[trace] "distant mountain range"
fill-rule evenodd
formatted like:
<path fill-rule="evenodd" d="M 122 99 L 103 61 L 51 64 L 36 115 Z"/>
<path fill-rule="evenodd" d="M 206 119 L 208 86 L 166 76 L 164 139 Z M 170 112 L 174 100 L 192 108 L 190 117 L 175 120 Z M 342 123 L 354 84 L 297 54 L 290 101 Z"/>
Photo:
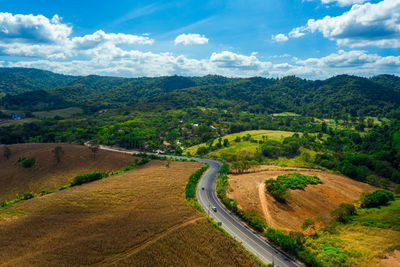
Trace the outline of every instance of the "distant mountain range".
<path fill-rule="evenodd" d="M 281 78 L 230 78 L 214 75 L 210 75 L 202 77 L 189 77 L 173 76 L 153 78 L 123 78 L 96 76 L 67 76 L 37 69 L 15 68 L 0 68 L 0 89 L 1 103 L 5 108 L 32 111 L 55 109 L 76 106 L 82 107 L 88 111 L 96 111 L 102 109 L 127 107 L 139 109 L 173 109 L 188 108 L 197 106 L 227 110 L 240 110 L 259 113 L 274 113 L 288 111 L 309 116 L 322 117 L 364 116 L 381 116 L 386 117 L 397 116 L 400 105 L 400 77 L 392 75 L 381 75 L 368 78 L 346 75 L 340 75 L 324 80 L 306 80 L 292 76 Z"/>

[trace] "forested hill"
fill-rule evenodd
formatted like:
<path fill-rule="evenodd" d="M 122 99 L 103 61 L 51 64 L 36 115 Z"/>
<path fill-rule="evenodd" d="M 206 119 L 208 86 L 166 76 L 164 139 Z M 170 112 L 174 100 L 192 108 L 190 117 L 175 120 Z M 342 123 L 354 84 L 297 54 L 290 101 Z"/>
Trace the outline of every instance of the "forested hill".
<path fill-rule="evenodd" d="M 69 76 L 53 73 L 52 72 L 35 69 L 21 68 L 0 68 L 0 97 L 7 94 L 14 95 L 20 94 L 26 92 L 49 89 L 70 84 L 80 77 Z"/>
<path fill-rule="evenodd" d="M 106 108 L 132 107 L 137 109 L 172 108 L 185 108 L 199 106 L 212 108 L 241 110 L 259 113 L 267 112 L 272 113 L 289 111 L 305 115 L 319 117 L 366 116 L 370 115 L 389 117 L 398 116 L 398 111 L 400 104 L 400 78 L 393 75 L 381 75 L 370 78 L 364 78 L 346 75 L 340 75 L 321 81 L 304 80 L 293 76 L 278 79 L 257 77 L 251 78 L 229 78 L 213 75 L 201 77 L 188 77 L 174 76 L 154 78 L 122 78 L 95 76 L 78 77 L 55 74 L 50 72 L 32 69 L 6 69 L 0 69 L 0 94 L 8 93 L 1 101 L 2 105 L 9 109 L 29 110 L 33 111 L 78 106 L 90 111 L 95 111 Z"/>

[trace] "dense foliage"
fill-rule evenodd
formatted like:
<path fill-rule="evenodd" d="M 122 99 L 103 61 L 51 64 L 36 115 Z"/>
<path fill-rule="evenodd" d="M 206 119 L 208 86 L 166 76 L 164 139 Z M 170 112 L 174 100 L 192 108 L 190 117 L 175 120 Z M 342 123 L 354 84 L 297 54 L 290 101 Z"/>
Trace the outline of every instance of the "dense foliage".
<path fill-rule="evenodd" d="M 175 76 L 155 78 L 137 78 L 133 79 L 95 76 L 79 77 L 65 76 L 32 69 L 7 69 L 0 69 L 0 92 L 11 94 L 25 93 L 19 96 L 8 95 L 2 99 L 3 105 L 9 108 L 27 110 L 44 110 L 65 107 L 78 106 L 90 111 L 94 111 L 106 108 L 117 108 L 129 106 L 135 106 L 139 109 L 169 108 L 180 109 L 200 106 L 210 108 L 231 109 L 256 113 L 276 113 L 290 111 L 307 116 L 344 118 L 348 116 L 363 116 L 372 115 L 399 116 L 398 107 L 400 103 L 399 88 L 391 86 L 399 80 L 396 76 L 379 76 L 368 79 L 354 76 L 342 75 L 322 81 L 309 81 L 294 77 L 287 77 L 279 79 L 270 79 L 257 77 L 251 78 L 228 78 L 210 75 L 203 77 L 183 77 Z"/>
<path fill-rule="evenodd" d="M 335 209 L 331 211 L 331 216 L 337 221 L 345 223 L 349 218 L 350 217 L 356 214 L 356 209 L 354 205 L 352 204 L 345 203 L 341 203 L 338 208 Z"/>
<path fill-rule="evenodd" d="M 310 176 L 298 173 L 291 173 L 278 176 L 277 179 L 269 179 L 265 181 L 265 186 L 268 192 L 277 200 L 281 202 L 285 202 L 288 194 L 288 189 L 304 189 L 307 185 L 312 184 L 318 184 L 323 182 L 318 177 L 314 176 Z"/>
<path fill-rule="evenodd" d="M 385 205 L 390 201 L 394 201 L 394 197 L 393 193 L 387 190 L 382 189 L 378 189 L 370 193 L 366 192 L 362 194 L 360 200 L 362 209 L 363 208 L 368 208 L 377 207 Z"/>
<path fill-rule="evenodd" d="M 76 176 L 70 183 L 71 186 L 81 185 L 82 184 L 87 183 L 104 178 L 108 176 L 109 174 L 106 172 L 91 172 L 93 173 L 89 173 Z"/>
<path fill-rule="evenodd" d="M 186 199 L 190 200 L 195 198 L 196 196 L 196 187 L 199 180 L 203 174 L 208 168 L 209 166 L 205 164 L 204 166 L 195 172 L 191 175 L 185 189 L 185 195 Z"/>
<path fill-rule="evenodd" d="M 36 159 L 34 158 L 29 158 L 21 157 L 17 160 L 16 164 L 17 164 L 25 168 L 31 168 L 35 166 L 36 164 Z"/>

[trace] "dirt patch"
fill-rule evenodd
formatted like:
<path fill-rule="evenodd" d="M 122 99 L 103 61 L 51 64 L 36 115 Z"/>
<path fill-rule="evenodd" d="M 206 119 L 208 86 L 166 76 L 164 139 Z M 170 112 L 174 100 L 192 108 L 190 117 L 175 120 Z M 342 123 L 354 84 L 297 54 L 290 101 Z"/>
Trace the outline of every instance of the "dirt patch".
<path fill-rule="evenodd" d="M 381 261 L 381 266 L 394 267 L 400 267 L 400 250 L 395 250 L 395 251 L 390 254 L 391 255 L 386 256 L 386 258 Z"/>
<path fill-rule="evenodd" d="M 171 266 L 209 266 L 217 262 L 222 266 L 254 266 L 253 262 L 236 243 L 217 230 L 204 219 L 204 215 L 187 205 L 184 196 L 185 186 L 191 173 L 202 166 L 198 162 L 171 162 L 168 168 L 163 161 L 153 161 L 140 168 L 87 184 L 70 188 L 56 193 L 20 202 L 0 212 L 0 266 L 79 266 L 83 265 L 154 266 L 166 265 Z"/>
<path fill-rule="evenodd" d="M 21 195 L 23 192 L 30 191 L 38 193 L 42 190 L 53 190 L 68 183 L 76 176 L 80 174 L 96 171 L 113 171 L 121 169 L 134 161 L 133 157 L 125 154 L 99 150 L 94 159 L 91 151 L 85 146 L 66 144 L 17 144 L 8 146 L 11 151 L 11 156 L 7 161 L 3 156 L 3 147 L 0 147 L 0 201 L 11 200 L 15 199 L 17 194 Z M 29 158 L 34 157 L 37 161 L 36 166 L 32 168 L 24 168 L 14 163 L 21 157 Z M 65 153 L 60 163 L 57 165 L 52 151 L 57 145 L 61 146 Z"/>
<path fill-rule="evenodd" d="M 315 231 L 328 224 L 330 211 L 338 207 L 340 203 L 352 203 L 359 198 L 362 192 L 369 191 L 373 191 L 375 188 L 367 184 L 358 182 L 342 176 L 317 170 L 310 170 L 291 168 L 286 168 L 267 166 L 271 170 L 238 175 L 230 175 L 229 183 L 233 191 L 229 195 L 238 202 L 239 206 L 244 209 L 254 209 L 260 216 L 264 218 L 267 224 L 271 227 L 277 228 L 288 231 L 302 231 L 301 226 L 305 219 L 310 218 L 316 222 L 315 228 L 307 231 Z M 280 175 L 295 171 L 307 175 L 317 176 L 322 179 L 323 184 L 315 185 L 309 185 L 303 190 L 290 190 L 290 197 L 285 205 L 277 201 L 268 193 L 264 189 L 264 183 L 267 178 L 275 178 Z"/>

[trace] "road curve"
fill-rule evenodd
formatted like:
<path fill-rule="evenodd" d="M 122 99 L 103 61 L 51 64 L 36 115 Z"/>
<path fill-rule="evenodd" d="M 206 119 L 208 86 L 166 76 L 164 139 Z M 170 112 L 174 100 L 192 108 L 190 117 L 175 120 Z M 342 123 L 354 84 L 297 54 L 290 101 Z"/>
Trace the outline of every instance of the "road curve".
<path fill-rule="evenodd" d="M 220 223 L 222 228 L 227 232 L 236 240 L 242 244 L 245 248 L 266 264 L 272 263 L 276 266 L 284 267 L 285 266 L 304 266 L 297 261 L 278 249 L 273 245 L 263 238 L 256 232 L 251 229 L 233 214 L 221 203 L 216 194 L 215 186 L 219 171 L 222 165 L 220 162 L 214 160 L 197 158 L 180 156 L 162 155 L 167 157 L 191 159 L 208 164 L 210 167 L 202 177 L 199 182 L 196 191 L 196 196 L 200 204 L 207 214 L 217 222 Z M 140 152 L 105 146 L 100 146 L 100 149 L 120 152 L 124 153 L 135 154 Z M 211 208 L 216 207 L 216 212 Z"/>

